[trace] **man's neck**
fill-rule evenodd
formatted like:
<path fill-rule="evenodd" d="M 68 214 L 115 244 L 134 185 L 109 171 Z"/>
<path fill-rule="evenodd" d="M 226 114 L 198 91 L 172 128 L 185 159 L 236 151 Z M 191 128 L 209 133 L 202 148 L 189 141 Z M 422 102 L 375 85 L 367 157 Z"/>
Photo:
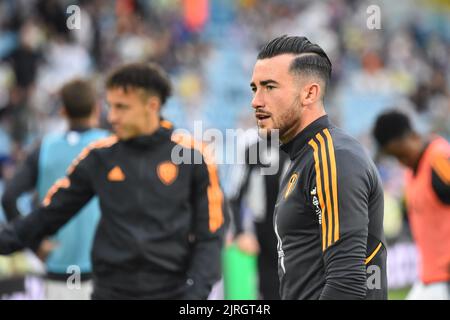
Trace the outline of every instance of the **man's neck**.
<path fill-rule="evenodd" d="M 160 127 L 160 123 L 158 122 L 156 122 L 156 124 L 150 126 L 144 130 L 141 134 L 142 135 L 151 135 L 157 131 Z"/>
<path fill-rule="evenodd" d="M 84 120 L 69 120 L 68 122 L 69 128 L 70 130 L 82 128 L 87 128 L 89 129 L 94 127 L 92 121 L 83 119 Z"/>
<path fill-rule="evenodd" d="M 148 115 L 147 116 L 146 123 L 147 125 L 143 128 L 139 135 L 142 136 L 147 136 L 151 135 L 157 131 L 161 126 L 160 122 L 161 117 L 160 117 L 159 113 L 152 113 Z"/>
<path fill-rule="evenodd" d="M 290 130 L 289 130 L 285 136 L 280 139 L 283 144 L 287 143 L 291 140 L 307 127 L 309 125 L 321 117 L 327 114 L 323 108 L 321 108 L 317 110 L 317 111 L 304 113 L 301 117 L 300 122 Z"/>
<path fill-rule="evenodd" d="M 422 159 L 424 153 L 429 144 L 429 141 L 425 139 L 421 138 L 420 144 L 420 148 L 418 148 L 417 152 L 416 152 L 414 165 L 411 169 L 415 172 L 417 172 L 418 167 L 421 159 Z"/>

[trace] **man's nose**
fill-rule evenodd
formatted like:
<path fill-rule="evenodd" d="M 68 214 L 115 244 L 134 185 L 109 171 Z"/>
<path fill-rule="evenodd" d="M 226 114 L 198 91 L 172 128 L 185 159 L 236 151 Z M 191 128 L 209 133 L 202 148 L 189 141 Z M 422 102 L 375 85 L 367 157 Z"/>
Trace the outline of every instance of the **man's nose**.
<path fill-rule="evenodd" d="M 110 108 L 108 112 L 107 119 L 110 124 L 114 124 L 117 120 L 117 115 L 115 111 L 114 112 L 114 108 Z"/>
<path fill-rule="evenodd" d="M 264 107 L 264 100 L 262 98 L 262 94 L 257 91 L 256 91 L 253 96 L 251 104 L 252 106 L 252 108 L 257 109 Z"/>

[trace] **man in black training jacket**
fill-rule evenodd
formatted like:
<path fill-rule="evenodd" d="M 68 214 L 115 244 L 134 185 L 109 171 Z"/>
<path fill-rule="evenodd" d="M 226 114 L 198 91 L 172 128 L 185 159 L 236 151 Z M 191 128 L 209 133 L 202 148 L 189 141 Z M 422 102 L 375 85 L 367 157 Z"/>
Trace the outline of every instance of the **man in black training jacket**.
<path fill-rule="evenodd" d="M 252 105 L 261 135 L 270 135 L 272 131 L 278 129 L 281 142 L 281 149 L 289 155 L 291 163 L 281 183 L 274 215 L 274 226 L 278 241 L 278 270 L 280 281 L 280 294 L 282 299 L 387 299 L 386 262 L 386 252 L 383 228 L 383 195 L 381 182 L 375 166 L 358 142 L 331 124 L 324 109 L 323 100 L 331 72 L 331 62 L 323 50 L 304 37 L 292 37 L 282 36 L 271 41 L 262 48 L 254 68 L 251 83 L 253 94 Z"/>
<path fill-rule="evenodd" d="M 201 153 L 202 148 L 188 136 L 173 133 L 170 123 L 160 119 L 160 109 L 170 94 L 170 86 L 168 78 L 158 66 L 146 64 L 130 64 L 120 68 L 111 74 L 106 83 L 109 111 L 108 118 L 116 135 L 95 142 L 82 152 L 67 171 L 67 176 L 59 180 L 49 191 L 41 207 L 23 219 L 16 220 L 0 229 L 0 254 L 8 254 L 26 247 L 36 250 L 45 237 L 53 234 L 75 215 L 95 194 L 99 197 L 101 217 L 94 240 L 92 254 L 94 299 L 206 299 L 213 284 L 220 279 L 220 257 L 222 245 L 223 221 L 223 197 L 215 165 Z M 192 156 L 191 160 L 177 165 L 172 159 L 173 148 Z M 193 159 L 204 159 L 198 164 L 194 164 Z"/>

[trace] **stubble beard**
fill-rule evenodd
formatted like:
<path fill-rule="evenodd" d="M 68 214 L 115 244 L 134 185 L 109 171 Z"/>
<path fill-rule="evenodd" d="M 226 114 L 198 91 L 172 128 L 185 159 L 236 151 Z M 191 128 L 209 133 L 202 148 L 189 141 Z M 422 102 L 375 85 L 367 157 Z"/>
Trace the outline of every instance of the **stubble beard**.
<path fill-rule="evenodd" d="M 298 108 L 300 101 L 299 95 L 295 97 L 293 102 L 286 111 L 286 112 L 281 115 L 277 124 L 277 129 L 279 129 L 279 136 L 281 141 L 285 141 L 288 139 L 292 138 L 293 132 L 291 131 L 295 130 L 296 124 L 300 122 L 300 116 Z"/>

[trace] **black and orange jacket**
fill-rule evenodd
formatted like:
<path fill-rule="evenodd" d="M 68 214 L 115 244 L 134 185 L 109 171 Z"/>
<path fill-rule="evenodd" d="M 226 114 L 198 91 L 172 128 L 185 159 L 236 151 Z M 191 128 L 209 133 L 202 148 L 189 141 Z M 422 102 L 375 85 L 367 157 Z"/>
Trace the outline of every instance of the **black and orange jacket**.
<path fill-rule="evenodd" d="M 220 278 L 220 259 L 223 229 L 223 195 L 219 184 L 217 168 L 201 152 L 201 147 L 188 136 L 176 134 L 169 128 L 160 127 L 154 134 L 121 141 L 114 136 L 97 141 L 83 151 L 68 170 L 66 177 L 58 181 L 49 191 L 41 207 L 26 217 L 2 228 L 0 235 L 0 254 L 7 254 L 25 247 L 36 249 L 43 238 L 56 232 L 96 194 L 99 199 L 102 214 L 93 245 L 92 256 L 94 283 L 94 296 L 125 298 L 206 298 L 214 282 Z M 196 164 L 183 163 L 175 164 L 171 159 L 173 150 L 189 155 L 193 158 L 204 160 Z"/>
<path fill-rule="evenodd" d="M 383 194 L 381 182 L 375 166 L 358 142 L 330 123 L 327 116 L 323 116 L 312 123 L 281 148 L 290 155 L 291 163 L 282 181 L 274 215 L 274 226 L 278 241 L 280 287 L 281 297 L 285 299 L 387 299 L 386 262 L 386 253 L 383 226 Z"/>

